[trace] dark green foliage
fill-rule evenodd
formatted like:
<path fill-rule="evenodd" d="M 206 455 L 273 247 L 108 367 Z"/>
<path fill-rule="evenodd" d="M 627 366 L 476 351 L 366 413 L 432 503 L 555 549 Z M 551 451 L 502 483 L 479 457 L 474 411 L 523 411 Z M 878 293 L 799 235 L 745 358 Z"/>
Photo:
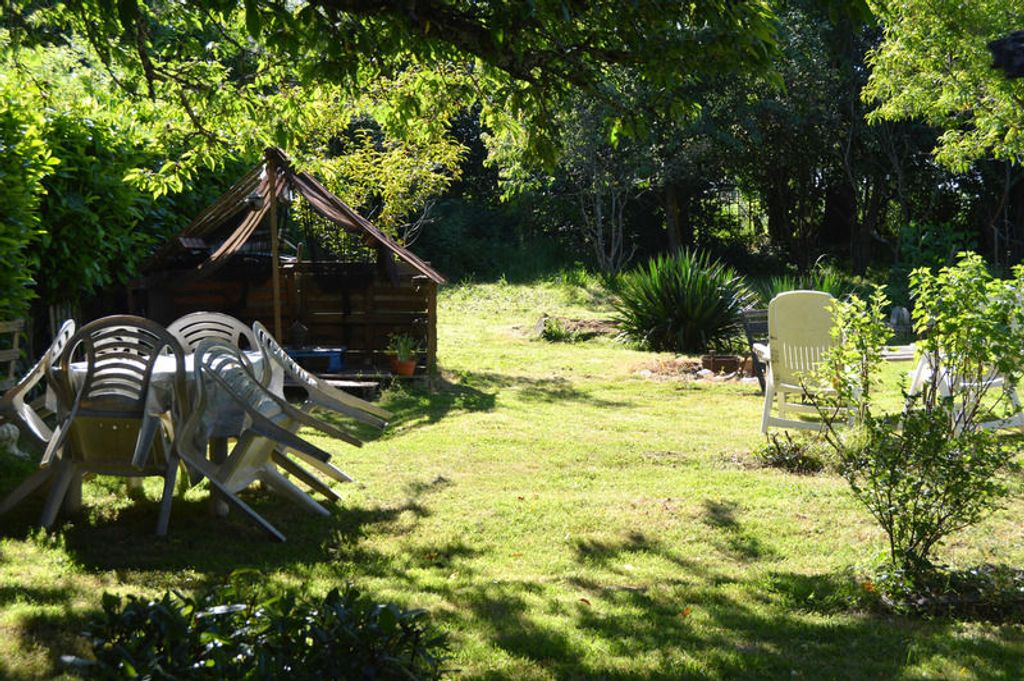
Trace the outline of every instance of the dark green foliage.
<path fill-rule="evenodd" d="M 1024 622 L 1024 571 L 1004 565 L 985 564 L 965 569 L 953 569 L 942 566 L 923 574 L 910 575 L 899 569 L 879 572 L 872 579 L 862 583 L 865 594 L 859 599 L 869 605 L 880 605 L 885 609 L 901 613 L 931 616 L 943 616 L 961 619 L 977 619 L 998 622 Z"/>
<path fill-rule="evenodd" d="M 876 418 L 868 416 L 860 433 L 847 439 L 839 449 L 840 469 L 855 495 L 878 521 L 888 537 L 893 564 L 911 577 L 928 574 L 933 568 L 934 551 L 948 535 L 975 524 L 1000 506 L 1008 492 L 1004 477 L 1016 450 L 984 429 L 955 430 L 958 420 L 944 405 L 933 405 L 925 409 L 910 409 L 899 417 Z"/>
<path fill-rule="evenodd" d="M 923 267 L 933 270 L 953 264 L 958 253 L 975 247 L 975 240 L 971 234 L 953 224 L 926 224 L 912 222 L 900 229 L 898 237 L 898 252 L 897 261 L 890 270 L 888 289 L 894 301 L 906 307 L 911 307 L 912 302 L 908 286 L 909 276 L 914 269 Z"/>
<path fill-rule="evenodd" d="M 33 253 L 37 261 L 36 291 L 44 303 L 56 303 L 79 299 L 114 283 L 121 283 L 134 273 L 138 263 L 147 256 L 155 235 L 140 228 L 153 199 L 122 180 L 129 168 L 147 160 L 133 145 L 134 141 L 120 129 L 80 117 L 77 113 L 50 114 L 45 129 L 47 147 L 61 162 L 55 172 L 44 180 L 48 196 L 41 209 L 41 218 L 45 231 Z"/>
<path fill-rule="evenodd" d="M 618 299 L 615 303 L 617 322 L 624 336 L 651 350 L 684 353 L 697 353 L 729 346 L 742 329 L 741 311 L 752 301 L 752 296 L 740 276 L 731 268 L 703 252 L 684 250 L 670 256 L 660 256 L 622 276 L 618 284 Z"/>
<path fill-rule="evenodd" d="M 361 596 L 354 588 L 334 589 L 321 599 L 311 599 L 289 592 L 266 598 L 236 578 L 229 584 L 192 597 L 168 592 L 155 601 L 129 595 L 126 601 L 106 593 L 103 598 L 103 613 L 94 620 L 88 634 L 97 663 L 81 667 L 88 678 L 223 679 L 435 679 L 442 677 L 448 649 L 447 637 L 432 629 L 423 610 L 404 610 L 393 604 L 376 604 Z"/>

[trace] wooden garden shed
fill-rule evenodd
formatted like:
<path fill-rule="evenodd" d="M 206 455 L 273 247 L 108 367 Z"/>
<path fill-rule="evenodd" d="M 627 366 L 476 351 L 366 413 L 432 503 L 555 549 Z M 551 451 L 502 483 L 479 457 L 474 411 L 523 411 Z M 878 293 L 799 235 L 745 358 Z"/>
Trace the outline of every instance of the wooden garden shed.
<path fill-rule="evenodd" d="M 388 366 L 387 348 L 391 334 L 407 334 L 418 340 L 423 349 L 418 372 L 433 372 L 436 366 L 436 313 L 437 287 L 446 281 L 437 271 L 353 210 L 308 173 L 295 171 L 285 153 L 270 147 L 264 159 L 143 264 L 141 276 L 131 285 L 130 308 L 165 324 L 186 313 L 203 310 L 226 312 L 248 323 L 259 319 L 312 370 L 344 376 L 377 375 Z M 320 356 L 312 349 L 329 350 L 345 348 L 341 366 L 329 351 Z"/>

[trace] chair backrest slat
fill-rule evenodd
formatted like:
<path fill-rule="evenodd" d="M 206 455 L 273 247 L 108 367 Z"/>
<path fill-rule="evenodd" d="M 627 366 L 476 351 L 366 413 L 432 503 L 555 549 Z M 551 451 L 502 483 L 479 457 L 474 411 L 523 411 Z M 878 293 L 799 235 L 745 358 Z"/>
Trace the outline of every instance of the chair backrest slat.
<path fill-rule="evenodd" d="M 268 387 L 276 394 L 283 394 L 283 387 L 286 374 L 297 382 L 313 386 L 318 385 L 318 379 L 303 368 L 284 350 L 269 331 L 258 321 L 253 323 L 253 331 L 260 346 L 270 359 L 269 383 Z"/>

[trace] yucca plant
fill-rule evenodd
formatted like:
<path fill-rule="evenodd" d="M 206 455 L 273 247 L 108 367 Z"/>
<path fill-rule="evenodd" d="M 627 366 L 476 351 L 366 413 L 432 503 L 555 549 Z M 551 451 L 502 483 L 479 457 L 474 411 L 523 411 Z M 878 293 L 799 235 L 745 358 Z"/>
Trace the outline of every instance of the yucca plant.
<path fill-rule="evenodd" d="M 742 328 L 741 311 L 749 304 L 753 297 L 743 280 L 734 270 L 704 252 L 682 250 L 672 255 L 655 257 L 646 264 L 624 274 L 619 281 L 618 299 L 614 303 L 618 326 L 625 337 L 651 350 L 693 354 L 729 346 Z"/>

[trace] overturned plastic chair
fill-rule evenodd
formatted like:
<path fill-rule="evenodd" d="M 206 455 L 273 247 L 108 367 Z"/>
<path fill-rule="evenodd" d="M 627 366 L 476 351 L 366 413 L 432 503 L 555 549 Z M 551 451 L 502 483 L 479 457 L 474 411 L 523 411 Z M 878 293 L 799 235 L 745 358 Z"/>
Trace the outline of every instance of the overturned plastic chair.
<path fill-rule="evenodd" d="M 269 378 L 265 383 L 274 394 L 283 396 L 286 377 L 291 380 L 291 384 L 303 390 L 307 394 L 301 410 L 307 413 L 319 408 L 337 412 L 378 428 L 384 428 L 392 417 L 390 412 L 336 388 L 301 367 L 295 360 L 291 358 L 262 324 L 257 321 L 252 325 L 257 341 L 269 360 Z"/>
<path fill-rule="evenodd" d="M 768 323 L 769 345 L 755 344 L 753 349 L 767 366 L 765 381 L 765 398 L 761 431 L 766 434 L 771 426 L 795 429 L 822 430 L 825 423 L 789 417 L 790 411 L 796 414 L 819 415 L 818 408 L 805 402 L 807 397 L 832 391 L 810 383 L 825 354 L 834 344 L 831 333 L 834 321 L 830 306 L 834 299 L 827 293 L 816 291 L 792 291 L 778 294 L 768 305 Z"/>
<path fill-rule="evenodd" d="M 330 487 L 290 457 L 294 456 L 312 467 L 341 482 L 351 481 L 350 477 L 329 463 L 330 454 L 296 435 L 291 428 L 295 423 L 309 426 L 356 446 L 363 444 L 352 435 L 334 426 L 322 422 L 297 409 L 270 391 L 258 381 L 245 355 L 236 347 L 223 341 L 209 339 L 200 343 L 195 354 L 195 361 L 201 377 L 195 415 L 183 431 L 183 440 L 195 451 L 205 451 L 207 437 L 214 433 L 221 435 L 231 431 L 238 439 L 224 463 L 212 464 L 212 474 L 223 487 L 232 492 L 242 491 L 258 480 L 270 489 L 307 509 L 326 516 L 327 510 L 280 473 L 279 467 L 331 500 L 340 498 Z M 221 413 L 220 422 L 213 422 L 204 415 L 211 412 Z M 206 409 L 212 399 L 223 401 L 218 409 Z M 236 425 L 224 422 L 225 415 L 236 420 Z M 234 414 L 223 402 L 226 398 L 234 408 Z"/>
<path fill-rule="evenodd" d="M 194 352 L 201 341 L 208 339 L 217 339 L 224 340 L 243 350 L 260 350 L 256 338 L 252 329 L 234 317 L 218 312 L 201 311 L 185 315 L 172 322 L 166 329 L 176 337 L 186 353 Z"/>

